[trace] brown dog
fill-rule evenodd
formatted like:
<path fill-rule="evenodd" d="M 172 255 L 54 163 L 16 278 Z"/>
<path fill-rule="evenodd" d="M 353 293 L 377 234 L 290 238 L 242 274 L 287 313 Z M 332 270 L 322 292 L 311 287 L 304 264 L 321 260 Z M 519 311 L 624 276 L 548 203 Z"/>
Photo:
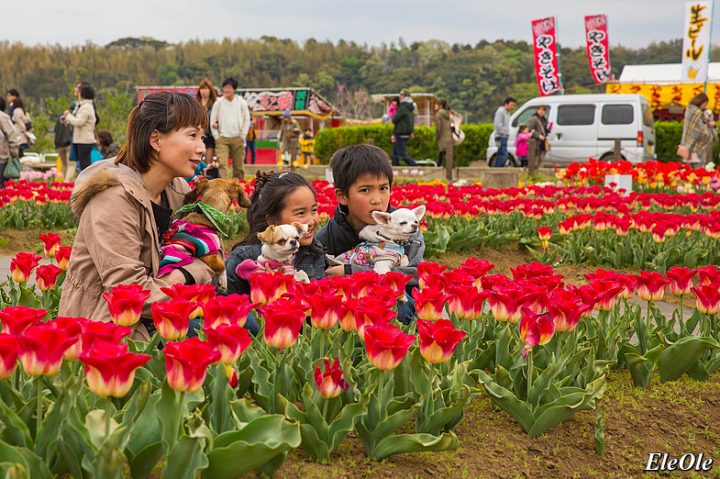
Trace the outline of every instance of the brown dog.
<path fill-rule="evenodd" d="M 161 275 L 167 273 L 163 272 L 163 262 L 172 268 L 172 264 L 183 265 L 172 261 L 166 261 L 167 256 L 176 258 L 189 255 L 197 257 L 207 264 L 219 277 L 219 284 L 221 289 L 226 289 L 227 282 L 225 274 L 224 256 L 219 235 L 225 233 L 219 229 L 218 218 L 213 218 L 213 209 L 219 212 L 221 216 L 228 213 L 235 199 L 239 206 L 246 208 L 250 205 L 250 201 L 244 192 L 242 185 L 235 180 L 221 178 L 209 180 L 202 177 L 196 184 L 194 189 L 187 193 L 184 200 L 184 206 L 178 210 L 178 219 L 173 222 L 163 240 L 161 267 Z M 205 203 L 201 208 L 199 202 Z M 207 231 L 215 232 L 214 236 Z"/>

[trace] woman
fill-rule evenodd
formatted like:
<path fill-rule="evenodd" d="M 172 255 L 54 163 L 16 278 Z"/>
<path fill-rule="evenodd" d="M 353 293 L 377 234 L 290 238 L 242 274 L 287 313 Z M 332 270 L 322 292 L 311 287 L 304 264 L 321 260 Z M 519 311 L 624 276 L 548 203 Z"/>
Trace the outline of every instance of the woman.
<path fill-rule="evenodd" d="M 709 99 L 705 93 L 699 93 L 691 100 L 686 109 L 684 119 L 683 130 L 681 140 L 681 145 L 678 149 L 678 153 L 682 158 L 684 163 L 689 163 L 696 167 L 704 165 L 709 154 L 712 150 L 713 143 L 715 137 L 714 132 L 715 122 L 711 120 L 707 122 L 704 117 L 703 112 L 707 106 Z"/>
<path fill-rule="evenodd" d="M 212 108 L 217 98 L 216 91 L 212 83 L 209 80 L 205 79 L 199 83 L 196 99 L 206 108 L 208 119 L 211 113 Z M 206 149 L 205 159 L 208 164 L 214 161 L 215 141 L 209 125 L 208 126 L 204 133 L 204 142 Z"/>
<path fill-rule="evenodd" d="M 20 97 L 16 97 L 13 101 L 13 107 L 12 120 L 18 133 L 20 136 L 19 157 L 24 157 L 24 151 L 28 149 L 33 142 L 31 141 L 28 133 L 31 128 L 31 122 L 29 114 L 25 110 L 24 103 Z"/>
<path fill-rule="evenodd" d="M 447 168 L 452 168 L 453 139 L 452 134 L 451 120 L 449 108 L 446 100 L 441 99 L 434 106 L 436 112 L 435 116 L 436 138 L 438 149 L 438 166 L 447 165 Z"/>
<path fill-rule="evenodd" d="M 19 153 L 20 137 L 10 117 L 5 113 L 6 103 L 5 99 L 0 96 L 0 188 L 5 189 L 5 183 L 4 172 L 6 166 L 11 157 L 18 157 Z"/>
<path fill-rule="evenodd" d="M 532 115 L 527 125 L 528 129 L 531 134 L 528 144 L 528 170 L 529 174 L 534 174 L 542 165 L 544 161 L 546 151 L 545 144 L 548 132 L 546 115 L 547 107 L 543 105 L 539 105 L 536 109 L 536 113 Z"/>
<path fill-rule="evenodd" d="M 202 138 L 208 119 L 206 110 L 193 97 L 178 93 L 161 92 L 148 95 L 129 115 L 125 145 L 116 158 L 99 161 L 82 172 L 77 178 L 71 200 L 71 209 L 79 222 L 59 307 L 59 315 L 90 318 L 99 321 L 108 321 L 112 318 L 102 294 L 121 284 L 138 284 L 151 292 L 142 313 L 145 323 L 151 322 L 150 304 L 168 299 L 160 288 L 177 283 L 209 283 L 213 278 L 213 271 L 200 260 L 157 279 L 160 257 L 160 240 L 168 227 L 173 210 L 181 205 L 189 188 L 183 178 L 192 175 L 205 150 Z M 148 339 L 147 328 L 140 322 L 135 331 L 135 338 Z"/>
<path fill-rule="evenodd" d="M 322 279 L 327 266 L 323 248 L 315 238 L 315 233 L 319 225 L 318 207 L 315 192 L 310 183 L 302 176 L 293 172 L 271 173 L 257 173 L 255 189 L 251 198 L 251 205 L 247 211 L 249 230 L 247 236 L 239 243 L 235 245 L 226 262 L 228 285 L 228 293 L 236 293 L 245 294 L 250 292 L 250 284 L 236 274 L 236 267 L 246 259 L 257 260 L 261 253 L 262 244 L 256 235 L 271 225 L 289 224 L 293 222 L 298 222 L 308 225 L 308 233 L 299 239 L 300 247 L 294 259 L 295 268 L 306 272 L 310 279 Z M 247 329 L 256 334 L 259 329 L 252 319 L 248 318 Z"/>
<path fill-rule="evenodd" d="M 73 156 L 79 163 L 79 172 L 90 166 L 91 162 L 91 152 L 96 143 L 95 131 L 96 119 L 95 109 L 93 103 L 95 92 L 93 88 L 90 84 L 84 82 L 79 84 L 79 93 L 80 101 L 76 112 L 72 114 L 69 110 L 64 112 L 62 121 L 67 124 L 73 126 L 73 138 L 72 142 Z"/>

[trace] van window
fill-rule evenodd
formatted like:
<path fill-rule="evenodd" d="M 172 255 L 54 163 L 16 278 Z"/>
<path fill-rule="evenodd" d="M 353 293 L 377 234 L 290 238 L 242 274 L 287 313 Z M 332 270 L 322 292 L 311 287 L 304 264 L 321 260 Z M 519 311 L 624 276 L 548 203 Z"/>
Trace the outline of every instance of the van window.
<path fill-rule="evenodd" d="M 576 126 L 585 125 L 591 125 L 594 123 L 595 105 L 563 105 L 558 107 L 557 120 L 558 125 Z"/>
<path fill-rule="evenodd" d="M 526 125 L 529 121 L 533 114 L 536 112 L 537 106 L 531 106 L 523 111 L 517 116 L 515 118 L 512 122 L 512 126 L 516 127 L 520 125 Z M 548 116 L 550 111 L 550 107 L 546 107 L 546 119 Z"/>
<path fill-rule="evenodd" d="M 632 124 L 634 121 L 634 110 L 633 105 L 626 104 L 624 105 L 604 105 L 602 108 L 601 120 L 604 125 L 623 125 Z"/>
<path fill-rule="evenodd" d="M 643 122 L 645 126 L 652 128 L 654 125 L 654 120 L 652 111 L 649 105 L 643 103 L 642 105 L 643 113 Z"/>

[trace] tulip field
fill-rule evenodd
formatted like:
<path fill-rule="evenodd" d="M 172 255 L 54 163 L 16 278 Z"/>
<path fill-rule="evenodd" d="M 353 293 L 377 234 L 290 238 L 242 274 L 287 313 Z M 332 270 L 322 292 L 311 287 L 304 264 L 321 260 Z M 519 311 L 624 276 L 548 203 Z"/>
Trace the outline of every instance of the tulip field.
<path fill-rule="evenodd" d="M 720 461 L 720 198 L 713 187 L 720 179 L 716 172 L 662 164 L 589 163 L 559 170 L 553 183 L 492 190 L 479 185 L 407 184 L 393 186 L 391 204 L 428 207 L 423 229 L 427 260 L 419 265 L 417 279 L 398 273 L 365 273 L 301 283 L 279 273 L 256 273 L 251 279 L 251 295 L 220 296 L 208 284 L 165 288 L 169 300 L 149 306 L 156 332 L 148 343 L 132 340 L 149 293 L 137 285 L 120 285 L 105 294 L 113 323 L 57 316 L 60 290 L 71 254 L 71 239 L 54 233 L 73 226 L 67 206 L 72 184 L 16 181 L 0 192 L 0 228 L 41 230 L 35 241 L 13 256 L 0 296 L 0 474 L 10 477 L 235 478 L 247 473 L 294 477 L 641 477 L 649 452 L 700 453 Z M 606 173 L 633 174 L 637 191 L 625 196 L 599 184 Z M 315 181 L 321 215 L 329 219 L 336 205 L 330 184 Z M 414 302 L 418 320 L 406 325 L 397 320 L 397 304 L 410 299 Z M 494 257 L 517 254 L 528 260 L 498 267 L 483 254 Z M 242 211 L 233 212 L 233 236 L 246 229 Z M 262 330 L 254 337 L 243 327 L 251 316 Z M 186 338 L 199 319 L 198 337 Z"/>

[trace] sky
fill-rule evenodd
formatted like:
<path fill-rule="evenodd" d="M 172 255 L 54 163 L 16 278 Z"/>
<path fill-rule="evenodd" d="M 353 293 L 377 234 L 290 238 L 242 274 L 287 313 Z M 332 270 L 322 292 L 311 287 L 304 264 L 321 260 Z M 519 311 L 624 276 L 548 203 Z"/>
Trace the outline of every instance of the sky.
<path fill-rule="evenodd" d="M 562 46 L 573 47 L 584 45 L 583 15 L 608 14 L 610 44 L 639 48 L 652 42 L 682 37 L 684 0 L 444 0 L 222 0 L 2 0 L 2 18 L 29 19 L 22 21 L 4 21 L 0 33 L 0 41 L 40 44 L 81 45 L 88 42 L 103 45 L 122 37 L 148 36 L 173 43 L 192 39 L 257 38 L 268 35 L 302 41 L 311 38 L 336 42 L 341 39 L 374 45 L 402 40 L 408 42 L 436 39 L 452 43 L 474 44 L 481 40 L 509 39 L 531 41 L 530 20 L 554 15 L 558 18 L 559 42 Z M 720 1 L 716 1 L 712 42 L 717 45 L 720 41 Z"/>

